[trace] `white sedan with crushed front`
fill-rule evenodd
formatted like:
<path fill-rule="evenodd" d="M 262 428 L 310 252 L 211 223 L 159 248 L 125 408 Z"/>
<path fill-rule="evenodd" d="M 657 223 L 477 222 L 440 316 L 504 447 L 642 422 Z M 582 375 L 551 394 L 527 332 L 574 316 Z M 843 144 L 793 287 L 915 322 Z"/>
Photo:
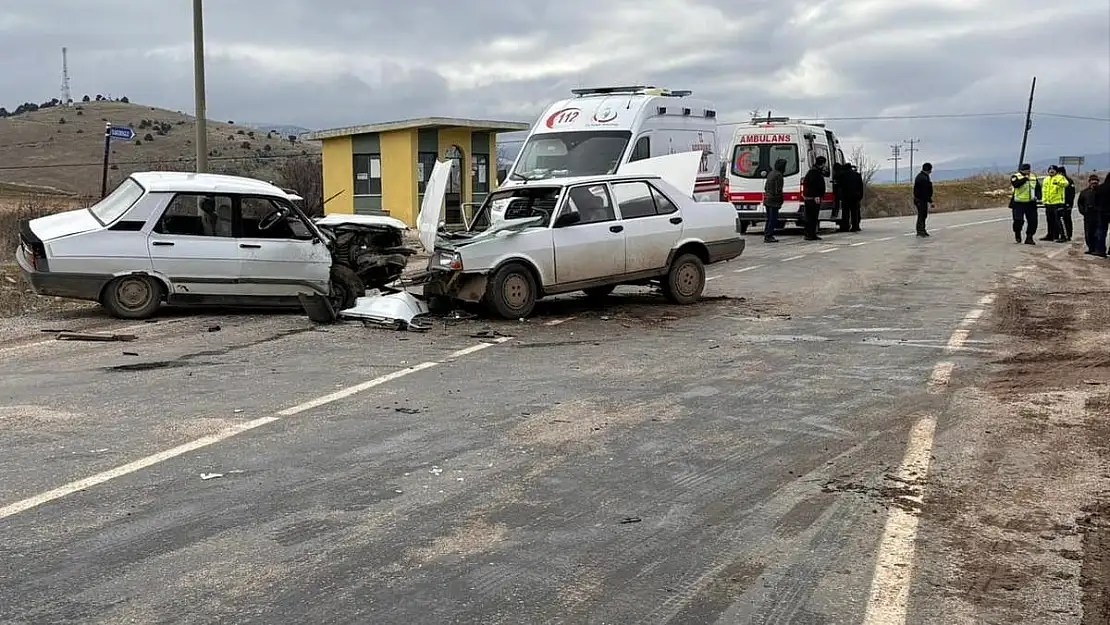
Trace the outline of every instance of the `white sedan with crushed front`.
<path fill-rule="evenodd" d="M 452 165 L 438 162 L 432 174 L 418 226 L 424 246 L 433 249 L 423 291 L 430 301 L 439 298 L 483 303 L 503 318 L 528 317 L 540 297 L 581 290 L 593 297 L 604 297 L 623 284 L 658 285 L 669 300 L 683 305 L 699 301 L 706 283 L 705 265 L 738 258 L 746 247 L 731 203 L 694 201 L 692 190 L 701 156 L 700 151 L 642 160 L 620 174 L 538 181 L 492 193 L 475 217 L 481 222 L 495 204 L 504 208 L 505 217 L 483 231 L 439 232 L 435 199 Z"/>

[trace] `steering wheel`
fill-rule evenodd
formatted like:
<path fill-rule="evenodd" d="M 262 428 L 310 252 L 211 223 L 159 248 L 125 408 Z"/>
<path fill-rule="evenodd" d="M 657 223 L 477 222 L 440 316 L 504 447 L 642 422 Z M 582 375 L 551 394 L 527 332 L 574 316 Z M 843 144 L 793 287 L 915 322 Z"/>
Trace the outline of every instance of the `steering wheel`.
<path fill-rule="evenodd" d="M 285 218 L 286 215 L 284 211 L 279 210 L 275 210 L 260 221 L 258 225 L 258 229 L 263 231 L 272 228 Z"/>

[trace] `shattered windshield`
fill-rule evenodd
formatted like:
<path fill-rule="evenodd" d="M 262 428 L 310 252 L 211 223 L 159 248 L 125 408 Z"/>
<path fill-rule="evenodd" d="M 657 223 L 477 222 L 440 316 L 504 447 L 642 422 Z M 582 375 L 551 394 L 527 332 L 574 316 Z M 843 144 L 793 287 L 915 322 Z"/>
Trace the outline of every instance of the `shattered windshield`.
<path fill-rule="evenodd" d="M 540 217 L 540 223 L 548 224 L 555 208 L 562 187 L 539 187 L 531 186 L 502 190 L 491 194 L 479 212 L 471 229 L 474 233 L 487 229 L 491 222 L 491 213 L 494 217 L 493 221 L 526 219 Z"/>
<path fill-rule="evenodd" d="M 627 131 L 576 131 L 570 132 L 540 134 L 529 137 L 509 178 L 513 180 L 536 180 L 548 178 L 601 175 L 614 173 L 619 165 L 620 159 L 631 137 L 631 133 Z"/>

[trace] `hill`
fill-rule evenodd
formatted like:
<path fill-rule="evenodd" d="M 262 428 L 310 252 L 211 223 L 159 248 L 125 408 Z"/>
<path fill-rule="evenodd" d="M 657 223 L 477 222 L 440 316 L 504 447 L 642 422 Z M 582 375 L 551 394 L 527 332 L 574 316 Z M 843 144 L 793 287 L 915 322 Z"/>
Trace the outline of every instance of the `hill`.
<path fill-rule="evenodd" d="M 932 177 L 934 181 L 954 180 L 970 178 L 983 174 L 1008 174 L 1012 173 L 1011 169 L 1016 163 L 1004 165 L 997 162 L 991 163 L 982 162 L 978 163 L 971 159 L 959 159 L 948 163 L 936 163 Z M 1110 152 L 1083 155 L 1085 162 L 1082 168 L 1083 173 L 1094 171 L 1104 172 L 1110 169 Z M 1039 173 L 1044 171 L 1050 166 L 1058 163 L 1058 158 L 1049 158 L 1030 161 L 1034 171 Z M 883 169 L 876 173 L 875 180 L 879 182 L 891 182 L 893 178 L 893 169 Z M 906 167 L 899 170 L 899 180 L 903 182 L 909 177 L 916 175 L 917 171 L 910 172 Z M 1075 170 L 1068 173 L 1075 174 Z"/>
<path fill-rule="evenodd" d="M 105 123 L 132 127 L 137 135 L 133 142 L 113 140 L 111 144 L 109 188 L 131 172 L 147 169 L 192 169 L 194 165 L 195 118 L 187 114 L 138 104 L 112 101 L 74 103 L 68 107 L 52 107 L 0 118 L 0 185 L 25 185 L 50 188 L 80 195 L 100 195 Z M 291 141 L 286 135 L 254 129 L 245 125 L 208 120 L 209 167 L 212 172 L 244 174 L 269 179 L 274 177 L 275 168 L 290 156 L 302 155 L 317 156 L 320 152 L 319 144 Z"/>

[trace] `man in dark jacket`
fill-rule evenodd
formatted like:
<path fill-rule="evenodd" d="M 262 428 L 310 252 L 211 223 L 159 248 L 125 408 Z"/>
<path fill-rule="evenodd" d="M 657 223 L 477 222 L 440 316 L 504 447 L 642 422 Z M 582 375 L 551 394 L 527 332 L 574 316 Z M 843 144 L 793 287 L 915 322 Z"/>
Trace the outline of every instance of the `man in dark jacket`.
<path fill-rule="evenodd" d="M 930 176 L 932 169 L 931 163 L 926 162 L 915 179 L 913 187 L 913 200 L 917 212 L 916 233 L 918 237 L 926 237 L 930 236 L 926 229 L 926 221 L 929 209 L 934 207 L 933 194 L 933 186 Z"/>
<path fill-rule="evenodd" d="M 851 164 L 845 164 L 844 184 L 846 188 L 844 192 L 846 217 L 849 222 L 849 231 L 854 232 L 860 232 L 861 212 L 861 206 L 865 187 L 863 179 L 856 166 Z"/>
<path fill-rule="evenodd" d="M 822 240 L 818 235 L 818 225 L 821 203 L 826 193 L 826 170 L 827 158 L 819 155 L 815 160 L 813 165 L 803 178 L 804 202 L 804 208 L 805 240 L 810 241 Z"/>
<path fill-rule="evenodd" d="M 1092 174 L 1088 179 L 1088 187 L 1078 194 L 1077 204 L 1079 213 L 1084 217 L 1084 236 L 1087 249 L 1086 254 L 1106 257 L 1106 225 L 1102 224 L 1096 199 L 1099 185 L 1099 180 L 1097 175 Z"/>
<path fill-rule="evenodd" d="M 1099 213 L 1099 224 L 1096 233 L 1096 238 L 1100 236 L 1103 238 L 1098 239 L 1102 245 L 1101 250 L 1106 253 L 1106 238 L 1107 234 L 1110 229 L 1110 173 L 1108 173 L 1103 181 L 1096 190 L 1094 199 Z"/>
<path fill-rule="evenodd" d="M 764 241 L 768 243 L 778 242 L 774 235 L 778 225 L 778 214 L 784 203 L 784 175 L 787 165 L 787 160 L 780 158 L 774 164 L 766 179 L 764 189 L 764 199 L 763 203 L 766 211 L 767 217 L 764 229 Z"/>
<path fill-rule="evenodd" d="M 1068 176 L 1065 166 L 1060 166 L 1057 173 L 1064 177 L 1068 184 L 1065 190 L 1065 203 L 1058 211 L 1062 225 L 1062 230 L 1060 239 L 1063 241 L 1071 241 L 1073 234 L 1072 210 L 1075 204 L 1076 197 L 1077 193 L 1074 180 Z"/>
<path fill-rule="evenodd" d="M 832 168 L 832 189 L 834 196 L 834 214 L 836 217 L 839 231 L 843 232 L 849 230 L 850 224 L 846 210 L 845 177 L 847 170 L 847 165 L 843 163 L 833 163 Z"/>

